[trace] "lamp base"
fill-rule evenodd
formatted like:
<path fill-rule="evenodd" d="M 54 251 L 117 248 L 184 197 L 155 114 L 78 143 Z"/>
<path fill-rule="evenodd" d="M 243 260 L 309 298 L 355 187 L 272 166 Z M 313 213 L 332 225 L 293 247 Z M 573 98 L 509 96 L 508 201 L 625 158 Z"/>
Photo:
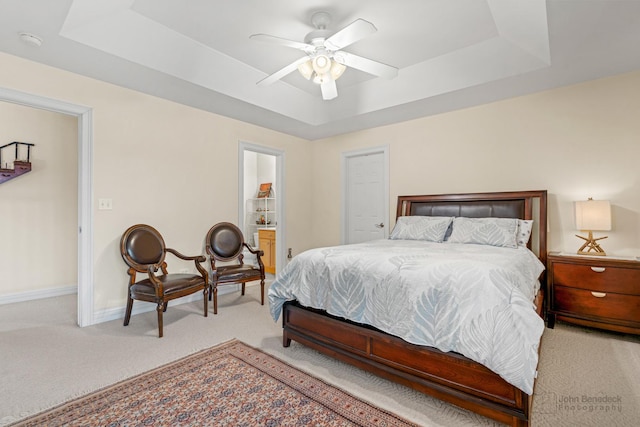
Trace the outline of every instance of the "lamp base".
<path fill-rule="evenodd" d="M 586 242 L 578 249 L 577 254 L 580 255 L 585 255 L 606 256 L 606 252 L 602 248 L 597 242 L 599 240 L 606 239 L 608 236 L 597 238 L 593 237 L 592 231 L 588 231 L 588 237 L 585 237 L 578 235 L 575 236 L 582 239 Z"/>

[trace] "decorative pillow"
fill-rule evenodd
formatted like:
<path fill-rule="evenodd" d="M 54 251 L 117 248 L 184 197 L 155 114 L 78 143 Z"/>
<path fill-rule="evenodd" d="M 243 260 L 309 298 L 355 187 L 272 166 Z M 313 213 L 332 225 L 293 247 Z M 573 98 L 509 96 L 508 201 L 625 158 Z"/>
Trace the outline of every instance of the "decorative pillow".
<path fill-rule="evenodd" d="M 389 239 L 398 240 L 422 240 L 434 242 L 442 242 L 449 225 L 453 221 L 453 217 L 440 217 L 418 216 L 400 216 L 397 220 Z"/>
<path fill-rule="evenodd" d="M 455 243 L 472 243 L 511 248 L 517 248 L 517 242 L 516 237 L 518 224 L 518 220 L 514 218 L 478 218 L 456 217 L 453 222 L 453 230 L 448 242 Z"/>
<path fill-rule="evenodd" d="M 529 241 L 531 235 L 533 224 L 533 220 L 524 220 L 518 219 L 518 224 L 517 235 L 516 237 L 518 246 L 526 247 Z"/>

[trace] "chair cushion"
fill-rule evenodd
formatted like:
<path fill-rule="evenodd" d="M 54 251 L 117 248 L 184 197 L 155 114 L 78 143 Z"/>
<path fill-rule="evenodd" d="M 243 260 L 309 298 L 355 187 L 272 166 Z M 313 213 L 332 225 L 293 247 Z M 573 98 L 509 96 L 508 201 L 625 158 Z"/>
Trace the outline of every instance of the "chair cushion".
<path fill-rule="evenodd" d="M 169 274 L 156 276 L 159 281 L 163 283 L 164 295 L 167 296 L 177 291 L 180 291 L 191 288 L 204 288 L 204 280 L 202 276 L 189 274 Z M 149 278 L 135 283 L 131 288 L 132 292 L 139 294 L 155 295 L 155 287 Z"/>
<path fill-rule="evenodd" d="M 213 278 L 220 282 L 224 282 L 247 281 L 248 279 L 259 280 L 262 278 L 260 270 L 250 265 L 245 264 L 241 265 L 232 265 L 218 266 L 216 270 L 213 274 Z"/>

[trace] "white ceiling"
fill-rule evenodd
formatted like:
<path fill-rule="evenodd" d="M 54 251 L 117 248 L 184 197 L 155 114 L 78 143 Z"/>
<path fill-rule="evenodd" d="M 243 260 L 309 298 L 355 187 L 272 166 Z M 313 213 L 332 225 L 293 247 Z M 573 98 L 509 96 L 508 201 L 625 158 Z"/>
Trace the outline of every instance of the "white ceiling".
<path fill-rule="evenodd" d="M 319 0 L 311 1 L 289 0 L 0 0 L 0 50 L 11 54 L 258 125 L 312 140 L 430 115 L 592 79 L 640 69 L 640 0 Z M 343 50 L 400 68 L 397 77 L 388 81 L 351 68 L 337 81 L 338 98 L 328 101 L 322 100 L 320 88 L 296 72 L 268 87 L 258 87 L 255 83 L 304 55 L 298 50 L 248 39 L 251 34 L 263 33 L 301 42 L 313 28 L 309 20 L 315 11 L 328 11 L 334 18 L 328 30 L 337 31 L 359 18 L 372 22 L 379 30 Z M 17 34 L 30 32 L 44 39 L 40 48 L 24 44 Z"/>

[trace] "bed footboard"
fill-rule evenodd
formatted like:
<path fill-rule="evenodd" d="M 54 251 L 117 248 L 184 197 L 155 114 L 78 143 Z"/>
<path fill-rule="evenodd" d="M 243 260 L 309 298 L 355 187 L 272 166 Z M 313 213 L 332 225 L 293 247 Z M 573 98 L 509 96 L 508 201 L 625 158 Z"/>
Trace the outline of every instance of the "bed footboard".
<path fill-rule="evenodd" d="M 531 398 L 526 394 L 484 366 L 456 353 L 444 353 L 434 348 L 415 345 L 375 329 L 331 316 L 321 311 L 303 307 L 294 302 L 289 302 L 283 306 L 283 346 L 288 347 L 292 339 L 328 355 L 380 376 L 482 415 L 513 426 L 528 426 Z"/>

